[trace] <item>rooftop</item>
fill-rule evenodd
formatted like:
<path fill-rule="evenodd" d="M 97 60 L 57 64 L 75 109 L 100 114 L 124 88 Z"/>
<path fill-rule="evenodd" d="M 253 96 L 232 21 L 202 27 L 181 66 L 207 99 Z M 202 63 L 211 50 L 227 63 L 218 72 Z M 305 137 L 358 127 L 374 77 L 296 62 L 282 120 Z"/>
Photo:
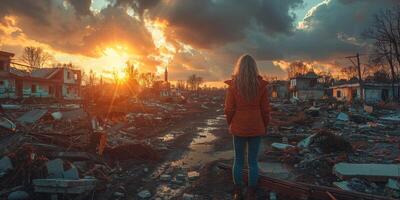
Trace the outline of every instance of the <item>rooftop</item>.
<path fill-rule="evenodd" d="M 12 57 L 16 54 L 12 53 L 3 51 L 0 51 L 0 56 Z"/>
<path fill-rule="evenodd" d="M 298 75 L 291 79 L 297 79 L 301 78 L 306 79 L 317 79 L 321 77 L 318 75 L 313 71 L 310 71 L 305 74 L 302 74 Z"/>

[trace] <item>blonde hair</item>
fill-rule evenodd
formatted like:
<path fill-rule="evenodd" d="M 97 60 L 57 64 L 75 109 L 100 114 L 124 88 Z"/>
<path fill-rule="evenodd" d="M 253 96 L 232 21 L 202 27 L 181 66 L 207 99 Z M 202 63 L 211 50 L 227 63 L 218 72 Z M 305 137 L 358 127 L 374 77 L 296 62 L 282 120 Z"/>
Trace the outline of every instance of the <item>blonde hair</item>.
<path fill-rule="evenodd" d="M 259 81 L 258 79 L 259 73 L 256 62 L 255 61 L 250 55 L 245 54 L 240 57 L 237 62 L 234 71 L 233 75 L 233 79 L 238 90 L 240 95 L 247 101 L 252 101 L 258 94 Z"/>

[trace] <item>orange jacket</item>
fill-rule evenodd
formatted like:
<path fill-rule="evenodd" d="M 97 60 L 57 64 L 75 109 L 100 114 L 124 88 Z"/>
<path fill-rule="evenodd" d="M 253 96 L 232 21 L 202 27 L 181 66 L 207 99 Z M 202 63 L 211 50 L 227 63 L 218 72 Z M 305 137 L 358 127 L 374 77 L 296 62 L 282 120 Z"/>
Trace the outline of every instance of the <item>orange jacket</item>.
<path fill-rule="evenodd" d="M 267 86 L 267 82 L 260 77 L 259 80 L 260 85 L 258 94 L 254 100 L 248 103 L 244 98 L 240 96 L 234 82 L 230 80 L 224 82 L 229 85 L 226 93 L 224 113 L 225 113 L 229 127 L 230 133 L 236 136 L 258 136 L 265 135 L 270 118 L 269 100 L 268 95 Z"/>

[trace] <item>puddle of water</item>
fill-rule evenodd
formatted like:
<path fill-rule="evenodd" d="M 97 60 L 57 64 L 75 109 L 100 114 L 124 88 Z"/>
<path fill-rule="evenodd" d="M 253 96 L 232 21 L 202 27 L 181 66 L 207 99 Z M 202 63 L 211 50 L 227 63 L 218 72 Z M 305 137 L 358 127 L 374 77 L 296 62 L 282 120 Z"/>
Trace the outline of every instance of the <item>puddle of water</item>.
<path fill-rule="evenodd" d="M 167 134 L 161 137 L 159 137 L 157 138 L 163 142 L 168 142 L 173 140 L 177 137 L 178 137 L 183 134 L 184 134 L 183 132 L 179 131 L 174 131 L 172 132 Z"/>
<path fill-rule="evenodd" d="M 164 137 L 159 137 L 159 138 L 162 142 L 166 142 L 171 141 L 175 138 L 175 135 L 170 133 L 163 136 Z"/>
<path fill-rule="evenodd" d="M 218 138 L 214 134 L 210 133 L 214 130 L 216 130 L 218 125 L 224 118 L 223 116 L 219 116 L 214 119 L 208 119 L 203 127 L 199 127 L 197 130 L 197 137 L 193 139 L 189 146 L 190 150 L 185 154 L 178 160 L 171 163 L 172 166 L 191 167 L 196 166 L 216 160 L 221 159 L 228 159 L 233 157 L 233 151 L 231 150 L 225 151 L 221 151 L 213 152 L 213 147 L 212 142 Z"/>
<path fill-rule="evenodd" d="M 232 159 L 234 154 L 233 150 L 219 151 L 214 151 L 212 142 L 218 138 L 214 134 L 210 133 L 214 130 L 218 129 L 218 123 L 225 123 L 225 116 L 219 116 L 214 119 L 208 119 L 203 127 L 199 127 L 197 130 L 197 137 L 193 139 L 189 146 L 190 150 L 186 152 L 180 159 L 172 162 L 170 166 L 177 166 L 185 168 L 188 168 L 197 166 L 220 159 Z M 291 173 L 291 169 L 281 163 L 277 162 L 259 162 L 260 172 L 266 175 L 276 178 L 284 179 L 288 179 Z M 275 142 L 271 140 L 267 140 L 262 146 L 262 148 L 270 148 L 270 143 Z"/>
<path fill-rule="evenodd" d="M 203 165 L 210 162 L 220 159 L 232 159 L 234 154 L 233 150 L 219 151 L 214 151 L 213 142 L 218 138 L 211 132 L 218 129 L 220 123 L 225 123 L 225 116 L 219 116 L 214 119 L 208 119 L 205 125 L 196 129 L 196 136 L 189 145 L 189 150 L 183 153 L 180 159 L 167 164 L 167 163 L 159 168 L 166 168 L 166 166 L 184 168 L 191 168 Z M 261 173 L 271 177 L 283 179 L 290 179 L 290 169 L 281 163 L 275 162 L 259 162 L 260 172 Z M 181 193 L 186 186 L 183 185 L 176 188 L 167 183 L 162 183 L 157 187 L 155 196 L 171 198 L 176 197 L 177 194 Z M 169 141 L 174 139 L 178 134 L 171 133 L 163 137 L 164 141 Z M 269 146 L 272 141 L 268 141 L 263 146 Z M 159 174 L 164 173 L 165 170 L 161 170 Z"/>

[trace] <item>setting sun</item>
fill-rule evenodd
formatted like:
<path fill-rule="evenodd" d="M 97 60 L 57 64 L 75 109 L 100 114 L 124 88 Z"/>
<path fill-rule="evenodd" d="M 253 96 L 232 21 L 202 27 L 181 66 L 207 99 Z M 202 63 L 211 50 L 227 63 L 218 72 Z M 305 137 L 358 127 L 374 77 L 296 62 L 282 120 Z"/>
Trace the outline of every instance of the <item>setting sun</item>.
<path fill-rule="evenodd" d="M 126 47 L 122 45 L 114 45 L 116 46 L 106 48 L 102 51 L 102 55 L 103 56 L 98 59 L 108 68 L 103 73 L 106 77 L 111 78 L 116 78 L 120 81 L 125 79 L 126 78 L 126 74 L 124 69 L 126 65 L 127 62 L 131 60 L 131 56 L 129 54 L 129 49 Z"/>
<path fill-rule="evenodd" d="M 103 50 L 103 55 L 102 57 L 107 63 L 109 65 L 112 67 L 121 67 L 125 66 L 126 62 L 129 60 L 129 56 L 127 52 L 127 48 L 123 46 L 118 45 L 115 47 L 108 47 Z"/>

